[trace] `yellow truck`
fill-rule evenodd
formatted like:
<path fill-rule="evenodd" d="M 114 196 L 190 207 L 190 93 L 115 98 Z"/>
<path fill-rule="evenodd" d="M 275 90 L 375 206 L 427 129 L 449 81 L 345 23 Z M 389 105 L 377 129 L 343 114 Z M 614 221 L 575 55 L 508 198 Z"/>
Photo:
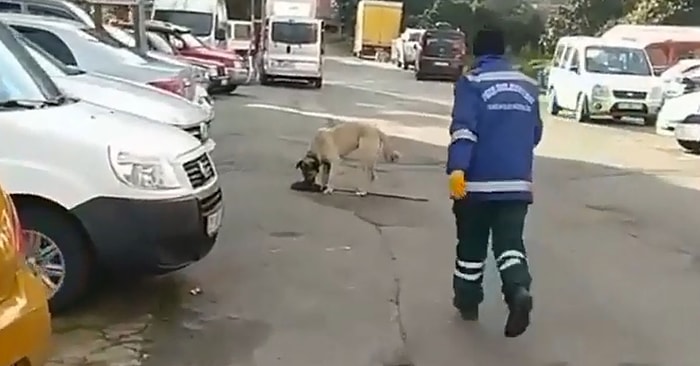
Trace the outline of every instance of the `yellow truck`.
<path fill-rule="evenodd" d="M 391 51 L 392 41 L 399 36 L 401 24 L 403 7 L 403 3 L 399 1 L 367 0 L 362 0 L 358 2 L 355 29 L 355 33 L 353 53 L 356 57 L 364 57 L 371 56 L 379 60 L 388 61 Z"/>

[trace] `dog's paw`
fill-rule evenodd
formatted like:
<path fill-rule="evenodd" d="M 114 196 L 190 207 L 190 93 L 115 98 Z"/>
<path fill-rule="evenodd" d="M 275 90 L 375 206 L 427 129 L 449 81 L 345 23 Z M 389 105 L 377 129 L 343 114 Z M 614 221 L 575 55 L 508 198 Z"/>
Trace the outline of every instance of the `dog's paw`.
<path fill-rule="evenodd" d="M 328 186 L 326 186 L 325 188 L 324 186 L 322 193 L 325 194 L 332 194 L 334 190 L 332 187 Z"/>
<path fill-rule="evenodd" d="M 367 195 L 368 193 L 365 191 L 357 190 L 355 193 L 355 195 L 359 197 L 363 197 Z"/>

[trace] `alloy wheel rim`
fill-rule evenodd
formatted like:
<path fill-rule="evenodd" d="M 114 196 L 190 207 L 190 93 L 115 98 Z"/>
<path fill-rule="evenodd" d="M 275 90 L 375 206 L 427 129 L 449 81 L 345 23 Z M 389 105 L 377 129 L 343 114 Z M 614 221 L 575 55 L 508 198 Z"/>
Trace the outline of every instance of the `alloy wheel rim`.
<path fill-rule="evenodd" d="M 65 259 L 58 245 L 50 238 L 42 233 L 32 230 L 23 230 L 24 239 L 27 250 L 27 260 L 34 268 L 49 292 L 50 299 L 60 288 L 64 282 L 66 271 Z"/>

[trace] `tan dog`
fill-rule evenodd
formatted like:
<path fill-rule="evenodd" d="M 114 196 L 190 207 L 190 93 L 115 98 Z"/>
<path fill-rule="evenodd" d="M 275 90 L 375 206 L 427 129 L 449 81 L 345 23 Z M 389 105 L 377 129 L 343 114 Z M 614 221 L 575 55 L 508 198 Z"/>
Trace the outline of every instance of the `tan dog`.
<path fill-rule="evenodd" d="M 306 183 L 314 183 L 320 173 L 320 183 L 324 194 L 333 193 L 335 178 L 341 159 L 356 150 L 365 179 L 356 187 L 357 195 L 363 196 L 367 194 L 367 189 L 371 182 L 376 179 L 375 166 L 381 154 L 385 161 L 395 162 L 401 157 L 398 152 L 390 148 L 387 136 L 380 130 L 372 125 L 356 122 L 344 122 L 332 127 L 323 127 L 319 129 L 312 140 L 307 154 L 296 164 L 296 168 L 301 170 Z"/>

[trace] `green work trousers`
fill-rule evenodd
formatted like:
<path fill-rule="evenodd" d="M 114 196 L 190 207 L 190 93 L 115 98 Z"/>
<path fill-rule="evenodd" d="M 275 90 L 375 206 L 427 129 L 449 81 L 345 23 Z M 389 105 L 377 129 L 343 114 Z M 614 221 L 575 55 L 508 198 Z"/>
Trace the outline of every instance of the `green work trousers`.
<path fill-rule="evenodd" d="M 529 291 L 531 281 L 523 238 L 524 224 L 529 205 L 528 201 L 471 201 L 467 198 L 454 201 L 453 210 L 456 220 L 458 242 L 457 246 L 455 268 L 453 279 L 454 297 L 455 306 L 461 309 L 477 306 L 483 301 L 483 293 L 482 282 L 490 237 L 492 242 L 492 248 L 501 279 L 504 298 L 507 302 L 515 289 L 522 286 Z"/>

